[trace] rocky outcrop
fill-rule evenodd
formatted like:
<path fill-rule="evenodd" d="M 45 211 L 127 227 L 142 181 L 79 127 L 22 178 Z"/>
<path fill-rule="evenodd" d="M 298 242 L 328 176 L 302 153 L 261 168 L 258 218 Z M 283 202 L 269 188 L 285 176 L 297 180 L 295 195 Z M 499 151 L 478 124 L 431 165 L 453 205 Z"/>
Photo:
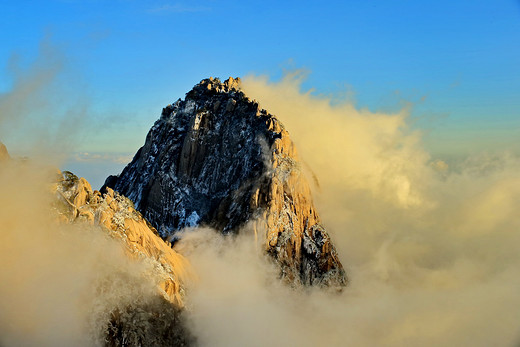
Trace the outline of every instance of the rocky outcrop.
<path fill-rule="evenodd" d="M 263 242 L 266 252 L 279 264 L 282 277 L 295 284 L 344 286 L 347 282 L 344 271 L 328 234 L 320 223 L 320 219 L 314 207 L 310 190 L 301 168 L 296 150 L 287 131 L 277 118 L 261 108 L 257 102 L 248 98 L 239 88 L 239 80 L 231 78 L 222 83 L 217 79 L 210 78 L 202 81 L 187 93 L 185 100 L 179 100 L 163 109 L 161 116 L 148 133 L 145 144 L 119 176 L 111 176 L 106 180 L 104 189 L 112 188 L 131 199 L 137 208 L 157 229 L 163 238 L 174 240 L 176 231 L 185 227 L 210 226 L 225 234 L 238 232 L 248 222 L 253 224 L 256 236 Z"/>
<path fill-rule="evenodd" d="M 10 157 L 7 150 L 6 146 L 2 143 L 0 141 L 0 162 L 5 161 L 10 159 Z"/>
<path fill-rule="evenodd" d="M 97 191 L 93 191 L 89 183 L 83 178 L 79 178 L 71 173 L 66 171 L 60 174 L 59 179 L 55 187 L 55 192 L 57 196 L 56 209 L 61 221 L 65 223 L 77 223 L 82 222 L 101 226 L 111 236 L 120 240 L 125 252 L 130 258 L 144 260 L 152 263 L 155 273 L 161 280 L 158 286 L 158 291 L 169 301 L 177 306 L 183 307 L 184 285 L 189 275 L 190 266 L 187 260 L 172 249 L 170 244 L 162 240 L 152 226 L 135 210 L 131 201 L 110 189 L 103 196 Z"/>
<path fill-rule="evenodd" d="M 97 191 L 92 191 L 90 184 L 84 179 L 66 171 L 61 173 L 53 189 L 57 197 L 54 208 L 61 222 L 66 223 L 86 223 L 99 226 L 120 243 L 129 258 L 148 263 L 153 273 L 142 280 L 157 280 L 157 295 L 132 298 L 126 301 L 122 299 L 120 303 L 112 308 L 108 320 L 100 333 L 103 346 L 187 346 L 196 344 L 196 340 L 188 328 L 184 316 L 184 289 L 187 279 L 192 276 L 190 266 L 187 260 L 171 248 L 171 244 L 161 239 L 154 228 L 135 210 L 131 201 L 110 189 L 103 196 Z"/>

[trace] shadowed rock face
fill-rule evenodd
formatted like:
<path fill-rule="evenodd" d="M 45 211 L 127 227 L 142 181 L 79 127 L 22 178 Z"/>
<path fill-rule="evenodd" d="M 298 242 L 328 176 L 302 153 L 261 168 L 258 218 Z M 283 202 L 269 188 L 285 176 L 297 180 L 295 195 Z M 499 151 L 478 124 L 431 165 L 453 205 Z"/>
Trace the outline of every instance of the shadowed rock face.
<path fill-rule="evenodd" d="M 258 103 L 247 98 L 239 88 L 239 80 L 229 79 L 222 83 L 217 79 L 210 78 L 202 81 L 187 93 L 185 100 L 179 100 L 163 109 L 161 116 L 149 132 L 144 145 L 120 175 L 107 178 L 104 188 L 110 187 L 128 197 L 164 238 L 174 238 L 175 232 L 185 227 L 210 226 L 224 233 L 235 233 L 249 221 L 253 222 L 255 232 L 264 242 L 266 251 L 280 265 L 282 277 L 295 284 L 345 286 L 346 278 L 335 249 L 314 208 L 310 190 L 301 170 L 296 151 L 287 131 L 275 117 L 259 107 Z"/>

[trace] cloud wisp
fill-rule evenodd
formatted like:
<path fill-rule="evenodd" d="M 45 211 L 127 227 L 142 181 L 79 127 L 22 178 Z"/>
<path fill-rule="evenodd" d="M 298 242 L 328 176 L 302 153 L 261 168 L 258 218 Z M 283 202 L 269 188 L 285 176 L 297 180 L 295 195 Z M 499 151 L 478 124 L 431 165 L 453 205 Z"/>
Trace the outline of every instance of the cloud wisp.
<path fill-rule="evenodd" d="M 0 236 L 2 240 L 0 249 L 0 346 L 83 346 L 104 345 L 115 314 L 141 326 L 130 326 L 139 333 L 147 328 L 139 313 L 146 309 L 159 311 L 167 321 L 171 306 L 158 299 L 156 284 L 160 282 L 153 264 L 139 260 L 134 261 L 125 255 L 121 242 L 113 238 L 99 226 L 87 223 L 66 224 L 60 220 L 56 184 L 58 177 L 56 166 L 63 161 L 62 151 L 84 130 L 73 114 L 53 113 L 53 102 L 42 110 L 47 88 L 59 72 L 60 64 L 55 65 L 53 49 L 43 45 L 43 54 L 29 71 L 16 71 L 13 89 L 0 96 L 0 135 L 11 140 L 13 145 L 23 144 L 28 160 L 10 159 L 5 154 L 0 162 Z"/>

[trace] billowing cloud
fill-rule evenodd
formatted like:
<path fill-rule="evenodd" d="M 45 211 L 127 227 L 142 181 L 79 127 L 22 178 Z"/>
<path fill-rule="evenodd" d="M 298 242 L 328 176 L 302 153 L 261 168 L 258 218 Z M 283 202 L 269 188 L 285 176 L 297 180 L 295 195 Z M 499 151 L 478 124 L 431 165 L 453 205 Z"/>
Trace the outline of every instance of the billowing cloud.
<path fill-rule="evenodd" d="M 171 313 L 158 297 L 156 285 L 159 280 L 151 263 L 143 261 L 131 261 L 124 253 L 121 243 L 110 237 L 101 227 L 83 223 L 69 225 L 58 222 L 56 198 L 53 192 L 53 184 L 57 179 L 57 170 L 53 167 L 64 158 L 61 154 L 82 130 L 75 113 L 65 112 L 65 118 L 55 103 L 46 104 L 46 96 L 60 68 L 52 50 L 47 52 L 48 47 L 44 44 L 39 58 L 29 70 L 16 71 L 12 90 L 0 96 L 0 137 L 9 139 L 11 144 L 20 145 L 30 159 L 24 160 L 3 158 L 0 162 L 0 239 L 0 265 L 0 346 L 83 346 L 102 345 L 110 323 L 116 314 L 121 321 L 134 319 L 135 335 L 144 333 L 148 316 L 140 314 L 144 307 L 152 310 L 157 309 L 166 321 Z"/>
<path fill-rule="evenodd" d="M 374 113 L 357 109 L 349 103 L 331 104 L 330 100 L 301 91 L 299 74 L 292 74 L 275 83 L 264 77 L 251 76 L 243 80 L 243 89 L 264 107 L 280 118 L 290 132 L 309 171 L 320 183 L 315 189 L 316 203 L 325 225 L 332 235 L 351 280 L 350 287 L 340 294 L 309 290 L 301 292 L 274 282 L 272 265 L 259 256 L 251 236 L 233 240 L 215 236 L 209 242 L 201 242 L 203 238 L 192 232 L 183 241 L 201 280 L 191 291 L 192 325 L 202 344 L 215 346 L 246 345 L 417 346 L 488 346 L 492 345 L 513 346 L 520 342 L 520 279 L 520 255 L 517 249 L 520 239 L 520 159 L 508 154 L 476 156 L 452 165 L 431 157 L 421 145 L 421 134 L 408 128 L 406 110 L 395 114 Z"/>
<path fill-rule="evenodd" d="M 101 344 L 114 311 L 122 312 L 130 305 L 136 306 L 153 300 L 157 295 L 155 284 L 160 280 L 154 277 L 153 264 L 131 261 L 125 255 L 121 244 L 99 227 L 86 224 L 66 225 L 59 223 L 51 183 L 56 177 L 56 172 L 45 165 L 41 165 L 32 160 L 24 162 L 12 161 L 0 162 L 0 188 L 3 192 L 0 198 L 0 234 L 2 238 L 0 245 L 0 262 L 2 266 L 0 273 L 0 346 L 89 346 Z"/>

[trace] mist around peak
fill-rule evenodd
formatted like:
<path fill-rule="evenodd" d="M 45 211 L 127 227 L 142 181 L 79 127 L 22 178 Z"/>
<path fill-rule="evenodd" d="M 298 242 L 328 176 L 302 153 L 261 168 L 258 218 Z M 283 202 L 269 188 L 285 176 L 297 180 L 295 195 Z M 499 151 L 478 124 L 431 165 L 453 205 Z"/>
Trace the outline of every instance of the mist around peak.
<path fill-rule="evenodd" d="M 249 237 L 230 239 L 205 230 L 191 231 L 179 243 L 179 249 L 191 262 L 200 280 L 191 284 L 186 299 L 189 325 L 201 346 L 275 345 L 388 346 L 516 346 L 520 341 L 520 254 L 517 249 L 520 241 L 520 159 L 510 152 L 475 155 L 454 164 L 433 156 L 424 149 L 421 132 L 410 130 L 407 109 L 393 114 L 377 113 L 358 109 L 350 102 L 338 103 L 302 90 L 299 75 L 290 75 L 278 82 L 272 82 L 266 77 L 251 76 L 241 79 L 241 89 L 282 121 L 294 142 L 313 182 L 315 204 L 350 276 L 350 286 L 340 294 L 313 290 L 295 291 L 273 279 L 273 265 L 257 254 L 255 242 Z M 58 227 L 49 216 L 47 186 L 51 174 L 39 164 L 62 161 L 48 152 L 42 157 L 35 140 L 33 162 L 15 167 L 0 162 L 1 207 L 0 212 L 0 263 L 0 345 L 92 345 L 98 335 L 91 335 L 97 318 L 104 317 L 106 302 L 127 303 L 146 296 L 156 288 L 142 277 L 144 265 L 128 264 L 120 249 L 95 229 L 72 226 Z M 29 135 L 34 130 L 45 139 L 49 131 L 38 132 L 38 126 L 25 133 L 17 106 L 23 104 L 27 89 L 13 88 L 21 98 L 3 94 L 0 102 L 2 137 L 9 130 Z M 115 290 L 109 297 L 99 296 L 91 283 L 101 283 Z"/>

